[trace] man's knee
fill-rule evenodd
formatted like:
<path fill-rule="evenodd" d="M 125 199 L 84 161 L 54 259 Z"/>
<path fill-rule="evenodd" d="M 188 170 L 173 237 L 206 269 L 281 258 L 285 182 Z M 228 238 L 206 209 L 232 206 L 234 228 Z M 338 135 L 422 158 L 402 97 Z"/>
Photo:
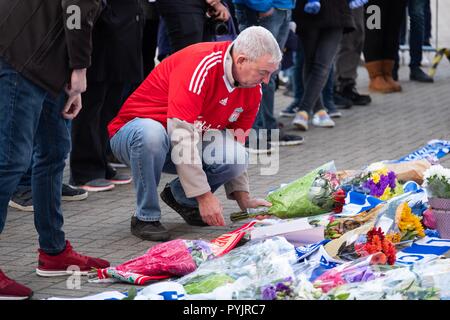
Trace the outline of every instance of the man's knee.
<path fill-rule="evenodd" d="M 140 125 L 137 129 L 133 137 L 132 143 L 132 147 L 137 145 L 142 148 L 147 152 L 153 154 L 166 154 L 170 148 L 170 141 L 166 130 L 161 124 L 151 120 L 147 121 L 143 120 Z"/>

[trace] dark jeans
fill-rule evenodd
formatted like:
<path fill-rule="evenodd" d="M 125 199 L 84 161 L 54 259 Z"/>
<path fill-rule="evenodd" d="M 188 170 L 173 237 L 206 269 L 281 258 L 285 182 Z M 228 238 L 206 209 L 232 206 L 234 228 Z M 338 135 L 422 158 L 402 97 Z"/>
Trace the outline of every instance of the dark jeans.
<path fill-rule="evenodd" d="M 300 51 L 295 52 L 294 59 L 294 66 L 292 72 L 293 77 L 294 100 L 287 108 L 287 110 L 292 112 L 298 110 L 301 101 L 303 96 L 304 90 L 303 81 L 302 77 L 303 73 L 304 53 L 302 48 Z M 332 64 L 327 81 L 323 90 L 322 91 L 322 100 L 325 107 L 329 112 L 337 111 L 336 107 L 334 103 L 334 68 Z"/>
<path fill-rule="evenodd" d="M 304 50 L 304 63 L 303 76 L 304 92 L 299 106 L 299 110 L 312 114 L 324 108 L 323 102 L 321 98 L 321 93 L 325 86 L 340 43 L 343 35 L 343 30 L 340 28 L 332 28 L 322 29 L 312 28 L 310 29 L 302 29 L 300 33 L 300 38 L 302 42 Z"/>
<path fill-rule="evenodd" d="M 409 40 L 410 52 L 410 56 L 411 58 L 409 66 L 412 67 L 418 67 L 421 65 L 422 57 L 422 47 L 424 42 L 425 26 L 425 8 L 427 4 L 428 4 L 426 0 L 408 0 L 408 9 L 410 20 L 410 36 Z"/>
<path fill-rule="evenodd" d="M 33 191 L 34 221 L 36 229 L 39 235 L 39 246 L 46 252 L 52 254 L 61 252 L 65 247 L 65 235 L 62 229 L 63 221 L 61 206 L 61 196 L 63 172 L 66 158 L 70 150 L 70 134 L 68 122 L 61 115 L 66 99 L 65 93 L 61 93 L 58 97 L 54 97 L 44 90 L 22 76 L 5 62 L 0 59 L 0 202 L 0 233 L 3 229 L 6 219 L 8 203 L 22 176 L 28 170 L 33 156 L 33 165 L 31 182 Z"/>
<path fill-rule="evenodd" d="M 364 55 L 366 63 L 381 60 L 395 60 L 398 53 L 400 33 L 400 28 L 405 10 L 407 0 L 372 0 L 368 5 L 376 5 L 380 7 L 381 11 L 381 29 L 370 29 L 366 27 L 366 33 L 364 47 Z M 366 22 L 370 16 L 366 11 Z"/>
<path fill-rule="evenodd" d="M 110 149 L 107 128 L 108 123 L 116 116 L 122 105 L 130 93 L 132 88 L 128 85 L 123 83 L 90 82 L 88 89 L 83 95 L 83 108 L 78 116 L 73 120 L 72 129 L 72 138 L 73 146 L 70 158 L 70 184 L 77 185 L 82 185 L 89 181 L 96 179 L 111 179 L 117 172 L 108 164 L 107 155 Z"/>
<path fill-rule="evenodd" d="M 289 32 L 289 23 L 291 20 L 291 10 L 281 10 L 275 9 L 272 15 L 260 19 L 257 12 L 243 5 L 235 4 L 235 10 L 239 26 L 239 30 L 241 31 L 248 27 L 256 25 L 262 26 L 271 32 L 274 36 L 279 44 L 280 48 L 284 48 Z M 260 129 L 274 129 L 278 128 L 277 121 L 274 115 L 274 100 L 276 85 L 276 81 L 277 71 L 271 77 L 268 85 L 262 84 L 262 90 L 263 94 L 260 108 L 254 123 L 253 128 L 257 130 Z"/>
<path fill-rule="evenodd" d="M 170 47 L 173 53 L 195 43 L 203 42 L 212 40 L 211 28 L 206 19 L 206 2 L 203 0 L 189 0 L 180 5 L 179 1 L 165 0 L 156 2 L 159 12 L 164 20 L 167 30 L 167 34 L 169 39 Z"/>
<path fill-rule="evenodd" d="M 424 45 L 431 45 L 430 41 L 432 37 L 432 33 L 431 35 L 432 29 L 432 18 L 431 13 L 430 0 L 425 0 L 426 3 L 425 8 L 425 18 L 424 37 Z"/>

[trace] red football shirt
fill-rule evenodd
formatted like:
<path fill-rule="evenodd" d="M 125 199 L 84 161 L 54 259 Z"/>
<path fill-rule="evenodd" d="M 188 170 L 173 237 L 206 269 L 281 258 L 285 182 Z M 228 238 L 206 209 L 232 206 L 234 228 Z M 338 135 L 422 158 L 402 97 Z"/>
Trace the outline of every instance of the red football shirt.
<path fill-rule="evenodd" d="M 261 85 L 251 88 L 233 88 L 226 79 L 225 72 L 225 56 L 232 42 L 212 42 L 194 44 L 170 56 L 157 66 L 131 96 L 126 101 L 117 115 L 108 126 L 110 138 L 127 123 L 135 118 L 149 118 L 157 121 L 167 128 L 167 118 L 176 118 L 194 124 L 201 122 L 203 129 L 241 129 L 245 131 L 251 128 L 257 113 L 261 99 Z"/>

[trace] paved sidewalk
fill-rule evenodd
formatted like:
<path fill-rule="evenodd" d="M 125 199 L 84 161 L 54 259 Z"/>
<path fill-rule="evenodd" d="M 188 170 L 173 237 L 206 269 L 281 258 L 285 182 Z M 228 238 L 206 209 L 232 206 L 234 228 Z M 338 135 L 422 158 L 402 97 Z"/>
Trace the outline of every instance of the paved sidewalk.
<path fill-rule="evenodd" d="M 450 65 L 447 60 L 442 62 L 437 72 L 434 84 L 419 84 L 408 81 L 408 68 L 403 66 L 400 73 L 401 83 L 404 89 L 402 93 L 385 95 L 372 95 L 373 103 L 366 107 L 355 107 L 343 111 L 344 117 L 337 120 L 337 126 L 333 129 L 314 128 L 303 134 L 306 142 L 300 146 L 281 148 L 279 156 L 279 170 L 276 175 L 260 176 L 260 168 L 253 166 L 249 169 L 252 191 L 255 196 L 263 197 L 269 189 L 299 177 L 327 161 L 335 160 L 338 169 L 357 169 L 373 161 L 399 158 L 422 146 L 432 139 L 441 139 L 450 140 Z M 76 202 L 64 202 L 65 229 L 67 237 L 77 251 L 109 260 L 113 266 L 140 255 L 156 243 L 141 240 L 130 234 L 130 219 L 134 210 L 134 191 L 132 185 L 116 187 L 113 191 L 100 193 L 90 193 L 88 200 Z M 42 299 L 54 296 L 63 297 L 79 297 L 111 290 L 127 290 L 132 286 L 121 284 L 95 284 L 82 280 L 80 289 L 68 289 L 67 277 L 43 278 L 36 275 L 34 271 L 37 264 L 37 237 L 33 222 L 33 214 L 10 209 L 5 229 L 0 236 L 0 268 L 9 276 L 34 289 L 34 299 Z M 174 238 L 199 239 L 212 239 L 221 234 L 234 229 L 241 225 L 229 223 L 229 214 L 239 209 L 234 202 L 225 200 L 224 191 L 220 190 L 218 194 L 223 203 L 227 224 L 225 228 L 209 227 L 191 227 L 185 224 L 181 217 L 162 203 L 162 222 L 170 231 Z M 277 95 L 277 113 L 291 101 L 279 91 Z M 360 91 L 366 91 L 367 83 L 367 72 L 361 67 L 360 72 Z M 173 177 L 163 174 L 159 190 Z M 450 155 L 442 160 L 445 167 L 450 167 Z M 67 168 L 65 178 L 67 182 Z"/>

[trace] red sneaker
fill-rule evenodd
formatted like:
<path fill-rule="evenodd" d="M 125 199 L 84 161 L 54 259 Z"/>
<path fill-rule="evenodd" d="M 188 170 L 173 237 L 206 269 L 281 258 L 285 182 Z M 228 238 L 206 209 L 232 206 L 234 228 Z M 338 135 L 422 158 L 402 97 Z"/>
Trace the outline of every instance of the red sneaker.
<path fill-rule="evenodd" d="M 9 278 L 0 270 L 0 300 L 22 300 L 29 299 L 33 294 L 32 290 L 25 286 L 20 284 L 13 280 Z"/>
<path fill-rule="evenodd" d="M 51 256 L 39 249 L 38 267 L 36 271 L 39 276 L 49 277 L 56 276 L 60 276 L 77 273 L 81 275 L 87 275 L 94 268 L 102 269 L 110 266 L 109 262 L 105 260 L 82 255 L 74 251 L 69 241 L 66 240 L 66 247 L 63 252 L 55 256 Z"/>

